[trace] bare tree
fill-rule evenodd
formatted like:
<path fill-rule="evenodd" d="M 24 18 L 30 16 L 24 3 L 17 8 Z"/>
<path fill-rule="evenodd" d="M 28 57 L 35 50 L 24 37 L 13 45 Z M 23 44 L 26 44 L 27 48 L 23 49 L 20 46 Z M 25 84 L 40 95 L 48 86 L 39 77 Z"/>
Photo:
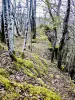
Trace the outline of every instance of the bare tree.
<path fill-rule="evenodd" d="M 10 50 L 9 41 L 8 28 L 8 12 L 7 8 L 8 10 L 7 6 L 8 8 L 8 4 L 7 0 L 2 0 L 2 5 L 3 15 L 4 27 L 4 31 L 6 43 L 8 47 L 8 50 Z"/>
<path fill-rule="evenodd" d="M 67 34 L 68 30 L 68 25 L 70 12 L 70 0 L 68 0 L 68 2 L 66 14 L 64 19 L 63 26 L 62 36 L 59 47 L 58 58 L 58 66 L 57 64 L 58 68 L 61 68 L 62 55 L 62 49 L 64 48 L 65 42 L 65 35 Z"/>
<path fill-rule="evenodd" d="M 57 31 L 55 23 L 55 20 L 53 16 L 50 8 L 50 4 L 49 0 L 45 0 L 49 11 L 49 13 L 53 23 L 54 36 L 54 41 L 52 45 L 53 49 L 52 50 L 51 62 L 53 62 L 55 49 L 57 38 Z"/>

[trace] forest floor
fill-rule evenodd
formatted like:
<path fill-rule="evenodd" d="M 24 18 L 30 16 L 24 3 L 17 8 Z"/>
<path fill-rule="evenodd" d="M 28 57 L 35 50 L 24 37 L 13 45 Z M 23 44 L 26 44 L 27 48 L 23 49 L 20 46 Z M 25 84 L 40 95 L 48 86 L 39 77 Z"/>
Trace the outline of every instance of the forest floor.
<path fill-rule="evenodd" d="M 72 81 L 68 74 L 69 73 L 64 72 L 63 70 L 59 70 L 56 65 L 56 59 L 52 64 L 50 60 L 51 53 L 49 49 L 49 45 L 50 45 L 48 40 L 45 34 L 40 34 L 40 31 L 38 31 L 37 34 L 37 39 L 33 41 L 35 43 L 32 43 L 32 51 L 28 49 L 28 48 L 24 51 L 24 58 L 22 61 L 21 56 L 21 52 L 23 45 L 23 38 L 19 37 L 15 38 L 15 48 L 17 59 L 17 64 L 16 62 L 12 62 L 8 54 L 7 55 L 7 50 L 6 45 L 1 43 L 0 50 L 0 85 L 0 100 L 75 100 L 75 86 Z M 53 92 L 49 95 L 47 92 L 51 93 L 49 92 L 51 91 Z M 28 45 L 27 43 L 27 47 L 28 47 L 29 43 Z M 13 88 L 15 88 L 15 92 L 14 90 Z M 52 94 L 54 93 L 56 93 L 57 94 Z M 23 67 L 26 66 L 26 68 Z M 59 97 L 56 96 L 58 95 Z M 25 64 L 24 62 L 25 60 Z M 52 95 L 52 98 L 51 96 Z"/>

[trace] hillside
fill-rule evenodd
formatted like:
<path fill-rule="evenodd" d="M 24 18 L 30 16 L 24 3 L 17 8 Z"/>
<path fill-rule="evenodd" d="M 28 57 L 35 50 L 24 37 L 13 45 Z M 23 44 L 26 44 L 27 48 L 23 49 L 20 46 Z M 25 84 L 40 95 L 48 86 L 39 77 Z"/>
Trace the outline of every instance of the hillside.
<path fill-rule="evenodd" d="M 5 44 L 1 43 L 0 44 L 0 100 L 75 100 L 75 86 L 72 81 L 68 74 L 69 73 L 64 72 L 64 68 L 61 69 L 63 70 L 59 70 L 57 67 L 56 61 L 53 62 L 55 63 L 51 63 L 50 59 L 50 55 L 51 51 L 49 50 L 50 46 L 50 44 L 47 38 L 43 32 L 41 31 L 43 30 L 38 30 L 37 32 L 37 36 L 36 40 L 33 40 L 32 47 L 32 51 L 27 48 L 24 52 L 24 54 L 21 58 L 22 53 L 21 50 L 23 43 L 23 39 L 24 38 L 20 37 L 15 38 L 15 48 L 16 56 L 17 61 L 13 62 L 11 60 L 7 52 L 7 48 Z M 28 48 L 28 43 L 27 46 Z M 23 60 L 22 58 L 23 56 Z"/>

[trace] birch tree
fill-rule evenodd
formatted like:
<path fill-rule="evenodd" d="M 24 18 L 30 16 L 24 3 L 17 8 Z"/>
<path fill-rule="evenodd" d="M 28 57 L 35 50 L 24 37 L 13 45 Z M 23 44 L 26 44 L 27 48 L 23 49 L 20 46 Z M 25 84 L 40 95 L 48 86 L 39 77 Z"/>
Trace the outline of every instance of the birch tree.
<path fill-rule="evenodd" d="M 22 51 L 23 53 L 26 48 L 27 38 L 28 31 L 28 27 L 29 21 L 28 23 L 29 17 L 29 13 L 28 4 L 29 6 L 28 0 L 26 0 L 26 9 L 27 7 L 26 14 L 26 20 L 24 20 L 24 39 L 23 50 Z M 25 17 L 24 16 L 24 18 L 25 18 Z"/>
<path fill-rule="evenodd" d="M 8 28 L 9 40 L 10 50 L 9 51 L 11 56 L 13 54 L 14 48 L 14 41 L 13 28 L 13 23 L 14 25 L 13 21 L 15 21 L 13 19 L 12 8 L 10 0 L 8 0 Z"/>
<path fill-rule="evenodd" d="M 9 54 L 12 60 L 15 60 L 13 53 L 14 48 L 13 45 L 14 45 L 13 40 L 13 23 L 12 25 L 13 21 L 12 22 L 13 19 L 11 10 L 11 6 L 10 3 L 11 5 L 10 0 L 2 0 L 2 7 L 3 13 L 4 27 L 4 31 L 6 43 L 8 48 Z"/>
<path fill-rule="evenodd" d="M 8 28 L 8 4 L 7 0 L 2 0 L 2 4 L 3 16 L 4 24 L 4 28 L 5 40 L 8 47 L 8 50 L 10 50 L 9 41 Z"/>

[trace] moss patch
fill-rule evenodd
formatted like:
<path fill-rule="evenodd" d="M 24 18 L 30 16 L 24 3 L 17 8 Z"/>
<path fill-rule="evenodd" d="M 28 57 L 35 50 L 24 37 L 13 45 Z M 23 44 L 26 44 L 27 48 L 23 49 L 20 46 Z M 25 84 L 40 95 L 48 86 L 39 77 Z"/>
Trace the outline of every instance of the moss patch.
<path fill-rule="evenodd" d="M 37 31 L 38 32 L 40 37 L 36 39 L 39 41 L 48 41 L 48 39 L 46 35 L 45 34 L 45 30 L 42 26 L 42 28 L 38 28 Z"/>
<path fill-rule="evenodd" d="M 1 75 L 0 76 L 0 82 L 3 86 L 4 85 L 5 88 L 7 89 L 11 88 L 10 81 L 9 82 L 8 78 L 6 78 Z"/>
<path fill-rule="evenodd" d="M 61 68 L 62 71 L 66 70 L 65 69 L 64 65 L 62 65 Z"/>
<path fill-rule="evenodd" d="M 54 48 L 52 46 L 52 44 L 53 43 L 49 42 L 48 46 L 50 49 Z M 55 48 L 58 49 L 59 47 L 59 45 L 56 45 Z"/>
<path fill-rule="evenodd" d="M 29 60 L 30 59 L 25 60 L 21 58 L 17 58 L 17 62 L 14 62 L 15 68 L 17 71 L 21 71 L 20 70 L 24 72 L 25 74 L 31 77 L 36 77 L 38 73 L 36 71 L 34 68 L 34 64 L 33 61 Z"/>
<path fill-rule="evenodd" d="M 5 70 L 7 69 L 1 68 L 0 69 L 0 75 L 7 77 L 9 76 L 9 73 Z"/>
<path fill-rule="evenodd" d="M 20 58 L 17 58 L 17 62 L 18 64 L 22 64 L 24 66 L 28 68 L 33 68 L 34 66 L 33 62 L 29 60 L 24 60 Z"/>
<path fill-rule="evenodd" d="M 0 42 L 0 49 L 4 49 L 4 47 Z"/>
<path fill-rule="evenodd" d="M 36 54 L 31 54 L 31 60 L 29 59 L 25 60 L 21 58 L 16 58 L 16 61 L 14 62 L 15 68 L 14 66 L 15 70 L 20 71 L 21 70 L 22 71 L 27 75 L 31 77 L 37 77 L 39 75 L 43 75 L 47 74 L 47 63 L 45 59 L 41 58 Z"/>
<path fill-rule="evenodd" d="M 29 84 L 24 88 L 29 90 L 26 91 L 29 91 L 30 95 L 31 93 L 33 98 L 34 95 L 36 99 L 29 99 L 32 100 L 37 100 L 41 98 L 41 99 L 46 100 L 61 100 L 60 96 L 56 95 L 55 93 L 44 87 L 36 86 L 34 86 L 30 84 Z M 25 97 L 25 99 L 26 99 L 26 98 Z"/>
<path fill-rule="evenodd" d="M 2 100 L 15 100 L 19 98 L 20 96 L 20 94 L 16 92 L 12 93 L 7 92 L 9 93 L 7 93 L 6 91 L 6 93 Z"/>
<path fill-rule="evenodd" d="M 15 99 L 20 99 L 20 97 L 21 97 L 23 93 L 27 94 L 24 99 L 25 100 L 27 100 L 29 97 L 29 100 L 38 100 L 40 98 L 44 100 L 61 100 L 59 96 L 53 92 L 48 89 L 44 87 L 38 86 L 34 86 L 30 84 L 24 83 L 18 83 L 14 81 L 15 82 L 11 82 L 8 78 L 6 78 L 1 75 L 0 76 L 0 82 L 3 86 L 4 84 L 5 89 L 7 89 L 7 90 L 3 96 L 0 98 L 3 100 L 15 100 L 13 99 L 17 100 Z M 39 81 L 43 84 L 42 80 L 40 79 L 37 80 Z M 23 91 L 22 94 L 20 94 L 21 90 Z M 33 99 L 34 98 L 36 99 Z"/>
<path fill-rule="evenodd" d="M 29 60 L 25 60 L 25 66 L 28 68 L 33 68 L 34 66 L 33 62 Z"/>
<path fill-rule="evenodd" d="M 41 59 L 37 54 L 32 54 L 34 63 L 36 67 L 35 68 L 39 75 L 43 75 L 47 74 L 47 64 L 46 59 L 45 61 L 42 57 Z"/>
<path fill-rule="evenodd" d="M 52 48 L 52 44 L 53 43 L 49 42 L 48 46 L 51 50 Z"/>
<path fill-rule="evenodd" d="M 20 88 L 21 86 L 21 88 L 24 87 L 20 84 L 14 81 L 12 82 L 7 78 L 1 75 L 0 76 L 0 82 L 5 88 L 6 89 L 11 89 L 12 90 L 14 85 L 14 88 L 16 86 Z"/>

